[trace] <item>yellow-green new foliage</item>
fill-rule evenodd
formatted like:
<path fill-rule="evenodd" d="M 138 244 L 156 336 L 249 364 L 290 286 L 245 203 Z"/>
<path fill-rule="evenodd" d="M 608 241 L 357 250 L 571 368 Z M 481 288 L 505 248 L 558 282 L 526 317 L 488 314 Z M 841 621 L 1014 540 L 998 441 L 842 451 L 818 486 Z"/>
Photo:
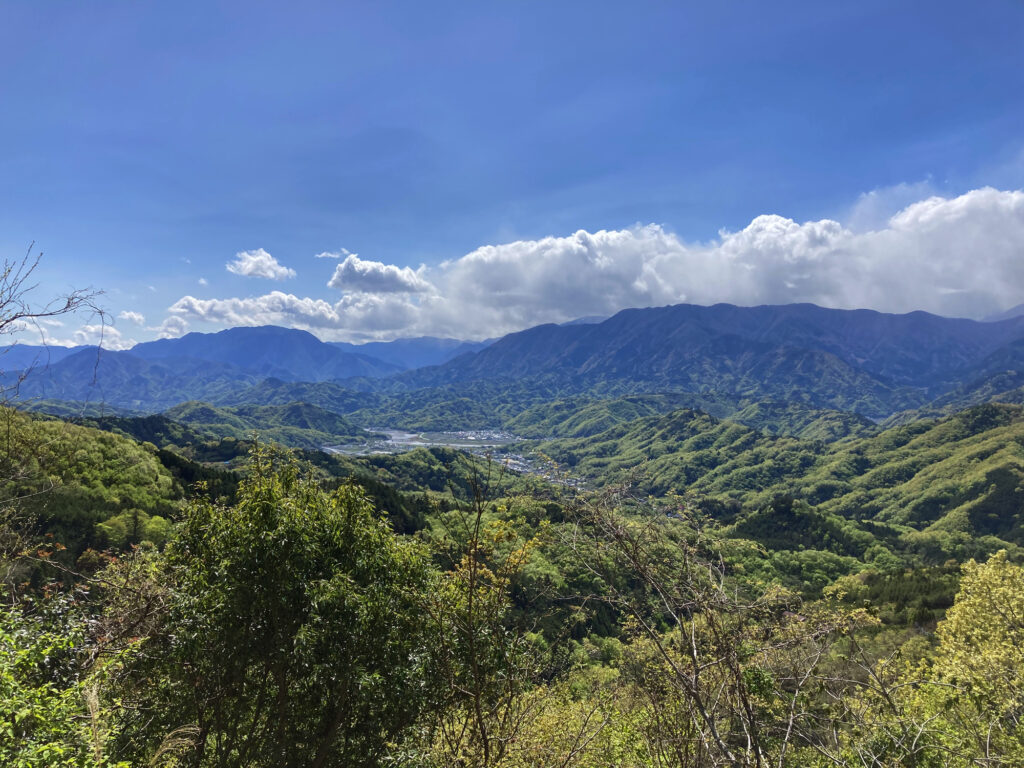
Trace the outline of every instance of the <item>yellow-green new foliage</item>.
<path fill-rule="evenodd" d="M 168 470 L 158 460 L 152 447 L 114 434 L 55 420 L 41 420 L 8 408 L 0 410 L 0 500 L 13 504 L 38 518 L 43 527 L 69 548 L 78 549 L 92 542 L 95 524 L 135 509 L 146 515 L 168 516 L 181 494 Z"/>
<path fill-rule="evenodd" d="M 974 753 L 975 758 L 999 759 L 1002 764 L 1024 765 L 1024 726 L 1021 721 L 1024 702 L 1024 568 L 1010 563 L 1005 552 L 999 552 L 982 565 L 972 560 L 963 567 L 963 578 L 955 603 L 937 629 L 938 650 L 922 672 L 930 673 L 935 683 L 918 687 L 917 705 L 925 716 L 936 716 L 946 723 L 941 730 L 952 748 Z"/>
<path fill-rule="evenodd" d="M 839 709 L 832 718 L 848 724 L 840 732 L 842 764 L 887 766 L 918 766 L 951 768 L 1024 765 L 1024 730 L 1021 720 L 1024 697 L 1024 569 L 1010 562 L 1005 552 L 998 552 L 982 565 L 972 560 L 963 567 L 963 578 L 954 604 L 936 629 L 934 647 L 925 636 L 912 637 L 896 652 L 854 672 L 838 675 L 857 684 L 834 700 Z"/>
<path fill-rule="evenodd" d="M 984 704 L 995 715 L 994 709 L 1015 710 L 1024 702 L 1024 569 L 1009 562 L 1005 551 L 1000 551 L 982 565 L 971 559 L 963 568 L 963 577 L 955 603 L 936 630 L 940 643 L 935 665 L 940 677 L 954 683 L 962 683 L 970 689 L 970 699 Z"/>
<path fill-rule="evenodd" d="M 887 430 L 876 435 L 827 444 L 768 435 L 694 411 L 675 411 L 664 416 L 641 419 L 586 438 L 556 440 L 541 444 L 542 451 L 578 474 L 606 483 L 627 480 L 639 470 L 643 489 L 658 495 L 689 488 L 704 495 L 733 498 L 750 506 L 762 506 L 781 494 L 789 494 L 827 512 L 855 520 L 870 520 L 942 535 L 997 536 L 1011 543 L 1024 540 L 1020 511 L 1024 505 L 1024 407 L 997 403 L 980 405 L 939 421 L 925 420 Z"/>
<path fill-rule="evenodd" d="M 34 604 L 28 601 L 0 607 L 0 764 L 6 768 L 127 768 L 127 764 L 115 763 L 107 753 L 105 720 L 108 712 L 101 710 L 97 690 L 101 675 L 89 670 L 82 649 L 87 640 L 84 622 L 73 606 L 61 597 Z"/>

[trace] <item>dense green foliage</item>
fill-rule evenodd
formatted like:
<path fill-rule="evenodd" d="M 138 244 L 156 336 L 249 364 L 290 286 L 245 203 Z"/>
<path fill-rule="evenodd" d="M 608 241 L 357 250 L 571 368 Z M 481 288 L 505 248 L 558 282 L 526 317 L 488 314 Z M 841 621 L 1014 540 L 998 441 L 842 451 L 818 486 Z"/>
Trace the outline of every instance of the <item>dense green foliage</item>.
<path fill-rule="evenodd" d="M 119 748 L 142 763 L 156 755 L 165 736 L 184 723 L 194 724 L 195 764 L 220 766 L 377 764 L 386 748 L 415 720 L 426 701 L 422 662 L 426 643 L 419 605 L 429 590 L 427 560 L 415 542 L 396 538 L 354 486 L 343 486 L 329 496 L 291 465 L 276 473 L 267 465 L 271 458 L 258 452 L 236 507 L 222 508 L 201 500 L 189 508 L 163 566 L 170 591 L 165 616 L 125 669 L 120 694 L 132 703 L 120 724 Z"/>
<path fill-rule="evenodd" d="M 0 491 L 4 502 L 16 505 L 36 518 L 41 529 L 49 532 L 76 554 L 88 546 L 102 546 L 107 543 L 105 530 L 96 525 L 118 515 L 144 516 L 162 530 L 160 521 L 172 516 L 183 493 L 182 488 L 158 459 L 154 449 L 120 436 L 55 420 L 38 420 L 11 409 L 0 409 L 0 438 L 3 442 Z"/>
<path fill-rule="evenodd" d="M 712 399 L 681 394 L 638 395 L 601 400 L 583 397 L 570 398 L 544 402 L 526 409 L 503 424 L 505 428 L 518 435 L 529 438 L 567 437 L 588 437 L 641 418 L 666 413 L 683 407 L 695 407 L 694 400 L 703 401 L 702 406 Z"/>
<path fill-rule="evenodd" d="M 262 440 L 287 446 L 319 448 L 324 445 L 364 440 L 372 436 L 340 415 L 309 404 L 296 402 L 283 405 L 219 407 L 199 402 L 186 402 L 168 410 L 163 414 L 170 420 L 187 426 L 206 439 L 233 438 L 237 440 L 249 439 L 256 432 Z"/>
<path fill-rule="evenodd" d="M 815 409 L 792 403 L 778 403 L 759 402 L 750 404 L 727 416 L 731 420 L 767 433 L 821 442 L 831 442 L 849 437 L 866 436 L 878 431 L 874 424 L 867 419 L 854 413 L 842 411 Z"/>
<path fill-rule="evenodd" d="M 992 734 L 988 753 L 1011 765 L 1020 750 L 1013 706 L 1019 693 L 1017 625 L 1000 611 L 1024 599 L 1024 571 L 1005 553 L 963 571 L 951 564 L 906 569 L 896 563 L 865 568 L 862 560 L 885 536 L 846 517 L 783 495 L 752 508 L 691 494 L 649 502 L 618 490 L 573 498 L 487 472 L 484 461 L 448 450 L 372 457 L 379 475 L 369 478 L 367 460 L 322 455 L 305 470 L 288 456 L 259 449 L 246 461 L 246 476 L 232 505 L 197 497 L 186 507 L 162 550 L 147 545 L 107 565 L 73 601 L 48 586 L 34 599 L 19 595 L 0 623 L 0 673 L 11 730 L 0 736 L 0 752 L 11 765 L 118 765 L 529 766 L 868 765 L 970 765 L 984 753 L 981 731 Z M 925 446 L 954 444 L 1018 424 L 1017 415 L 1002 408 L 888 437 L 876 450 L 904 448 L 937 429 Z M 390 511 L 410 499 L 380 479 L 413 485 L 448 480 L 419 510 L 426 525 L 416 537 L 398 534 L 357 483 L 375 485 L 378 504 Z M 59 424 L 19 417 L 23 430 L 46 433 Z"/>
<path fill-rule="evenodd" d="M 81 649 L 87 639 L 87 630 L 81 615 L 74 612 L 63 598 L 46 602 L 25 600 L 21 605 L 0 607 L 0 764 L 14 768 L 97 768 L 114 765 L 104 759 L 100 733 L 89 707 L 96 695 L 92 682 L 81 679 Z"/>
<path fill-rule="evenodd" d="M 655 494 L 691 489 L 704 495 L 728 497 L 756 507 L 783 493 L 850 520 L 897 525 L 908 544 L 924 552 L 938 534 L 975 537 L 994 536 L 1016 543 L 1022 543 L 1019 515 L 1024 497 L 1024 409 L 1012 405 L 992 404 L 972 408 L 939 421 L 924 420 L 866 437 L 829 444 L 765 435 L 730 421 L 720 421 L 695 411 L 678 411 L 665 416 L 642 419 L 587 438 L 558 440 L 540 444 L 539 450 L 578 473 L 605 481 L 620 481 L 639 471 L 641 486 Z"/>

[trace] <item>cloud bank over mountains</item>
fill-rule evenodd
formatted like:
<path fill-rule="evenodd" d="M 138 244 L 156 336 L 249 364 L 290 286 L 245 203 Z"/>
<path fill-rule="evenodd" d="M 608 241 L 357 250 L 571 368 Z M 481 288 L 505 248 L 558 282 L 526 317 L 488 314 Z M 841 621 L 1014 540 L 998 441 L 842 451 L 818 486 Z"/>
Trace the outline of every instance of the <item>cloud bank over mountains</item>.
<path fill-rule="evenodd" d="M 1024 192 L 981 188 L 953 198 L 932 196 L 907 205 L 889 218 L 879 215 L 876 198 L 861 201 L 846 224 L 828 219 L 800 223 L 778 215 L 762 215 L 738 232 L 722 231 L 712 242 L 688 243 L 658 224 L 483 246 L 459 258 L 419 269 L 366 260 L 346 251 L 331 256 L 340 260 L 325 283 L 336 294 L 329 298 L 300 297 L 280 290 L 249 298 L 201 299 L 186 295 L 169 307 L 171 317 L 229 326 L 276 324 L 308 329 L 326 339 L 370 339 L 429 334 L 471 338 L 494 336 L 545 322 L 561 322 L 582 316 L 611 314 L 623 308 L 681 303 L 754 305 L 808 302 L 836 308 L 868 308 L 891 312 L 922 310 L 949 316 L 982 317 L 1024 301 Z M 227 268 L 239 274 L 279 279 L 295 274 L 262 249 L 243 253 Z"/>

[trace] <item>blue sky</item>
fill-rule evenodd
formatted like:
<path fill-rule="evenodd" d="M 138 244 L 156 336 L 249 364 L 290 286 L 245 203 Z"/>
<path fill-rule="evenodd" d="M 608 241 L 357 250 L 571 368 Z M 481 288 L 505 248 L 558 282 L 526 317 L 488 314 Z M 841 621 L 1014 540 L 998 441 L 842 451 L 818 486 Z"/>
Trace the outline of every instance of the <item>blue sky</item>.
<path fill-rule="evenodd" d="M 980 316 L 1024 300 L 1024 278 L 1013 258 L 1024 244 L 1024 203 L 1011 194 L 1024 186 L 1024 8 L 1022 2 L 696 3 L 249 3 L 5 3 L 0 14 L 0 254 L 13 259 L 33 241 L 44 251 L 41 293 L 89 285 L 103 290 L 110 313 L 133 312 L 146 318 L 115 323 L 125 341 L 246 322 L 272 322 L 310 328 L 325 338 L 382 338 L 420 333 L 484 336 L 570 315 L 610 312 L 630 303 L 805 300 Z M 935 272 L 927 294 L 844 293 L 834 284 L 858 273 L 811 270 L 855 252 L 869 284 L 912 270 Z M 262 250 L 292 275 L 254 277 L 227 270 L 238 253 Z M 938 195 L 947 205 L 906 225 L 888 225 L 889 216 Z M 940 214 L 949 226 L 967 219 L 971 237 L 947 254 L 948 233 L 928 228 Z M 994 248 L 989 281 L 949 271 Z M 757 284 L 740 290 L 722 260 L 758 273 Z M 848 237 L 813 230 L 822 221 L 839 222 Z M 742 255 L 723 233 L 750 233 Z M 866 244 L 861 232 L 894 229 Z M 1003 195 L 963 197 L 989 186 Z M 832 250 L 811 253 L 825 236 Z M 70 339 L 70 324 L 52 338 Z"/>

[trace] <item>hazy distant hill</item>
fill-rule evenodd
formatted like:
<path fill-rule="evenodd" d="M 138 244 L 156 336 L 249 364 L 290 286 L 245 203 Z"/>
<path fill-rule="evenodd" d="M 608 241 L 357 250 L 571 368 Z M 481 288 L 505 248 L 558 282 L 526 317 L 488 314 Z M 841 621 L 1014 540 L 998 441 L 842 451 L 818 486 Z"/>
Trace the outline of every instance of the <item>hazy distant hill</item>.
<path fill-rule="evenodd" d="M 419 338 L 398 339 L 388 342 L 370 342 L 363 344 L 354 344 L 343 342 L 327 342 L 333 346 L 347 352 L 369 356 L 405 370 L 442 364 L 460 355 L 481 350 L 494 341 L 468 342 L 450 338 L 418 337 Z"/>
<path fill-rule="evenodd" d="M 289 381 L 325 381 L 351 377 L 379 377 L 398 372 L 403 367 L 363 354 L 356 354 L 325 343 L 306 331 L 269 326 L 234 328 L 211 334 L 191 333 L 175 339 L 166 339 L 139 344 L 131 349 L 130 354 L 146 360 L 157 360 L 171 358 L 187 358 L 231 364 L 246 372 Z"/>
<path fill-rule="evenodd" d="M 470 342 L 426 337 L 358 345 L 324 343 L 306 331 L 269 326 L 252 328 L 235 328 L 212 334 L 190 333 L 180 338 L 141 343 L 127 351 L 99 351 L 94 347 L 69 348 L 16 345 L 0 351 L 0 372 L 11 383 L 24 368 L 33 367 L 31 378 L 22 388 L 21 397 L 108 404 L 117 407 L 155 411 L 191 399 L 232 402 L 231 392 L 242 392 L 267 380 L 277 386 L 294 384 L 298 393 L 302 383 L 323 383 L 345 379 L 368 389 L 367 382 L 421 365 L 432 364 L 483 348 L 488 342 Z M 279 402 L 302 400 L 301 396 L 284 394 Z"/>
<path fill-rule="evenodd" d="M 87 348 L 69 355 L 55 364 L 34 370 L 20 386 L 18 400 L 29 401 L 36 399 L 74 401 L 83 404 L 103 404 L 140 411 L 161 410 L 188 399 L 202 398 L 214 399 L 233 389 L 258 383 L 262 377 L 229 364 L 193 358 L 168 358 L 149 361 L 128 352 L 116 352 Z"/>
<path fill-rule="evenodd" d="M 992 314 L 983 318 L 983 322 L 997 322 L 1022 316 L 1024 316 L 1024 303 L 1021 303 L 1004 311 Z"/>
<path fill-rule="evenodd" d="M 51 345 L 39 345 L 17 344 L 0 350 L 0 371 L 18 371 L 33 367 L 43 367 L 58 362 L 72 354 L 87 348 L 82 346 L 74 347 L 66 347 Z"/>
<path fill-rule="evenodd" d="M 41 399 L 98 403 L 144 411 L 159 411 L 187 400 L 226 400 L 231 392 L 242 390 L 269 379 L 292 382 L 319 382 L 352 377 L 372 378 L 397 373 L 400 367 L 364 355 L 349 353 L 322 342 L 305 331 L 271 327 L 229 329 L 215 334 L 191 333 L 177 339 L 167 339 L 140 344 L 127 351 L 113 351 L 84 347 L 49 356 L 49 364 L 36 347 L 33 353 L 17 345 L 7 352 L 14 364 L 1 367 L 7 382 L 13 382 L 21 363 L 30 364 L 35 357 L 40 358 L 30 376 L 20 387 L 19 400 Z"/>

